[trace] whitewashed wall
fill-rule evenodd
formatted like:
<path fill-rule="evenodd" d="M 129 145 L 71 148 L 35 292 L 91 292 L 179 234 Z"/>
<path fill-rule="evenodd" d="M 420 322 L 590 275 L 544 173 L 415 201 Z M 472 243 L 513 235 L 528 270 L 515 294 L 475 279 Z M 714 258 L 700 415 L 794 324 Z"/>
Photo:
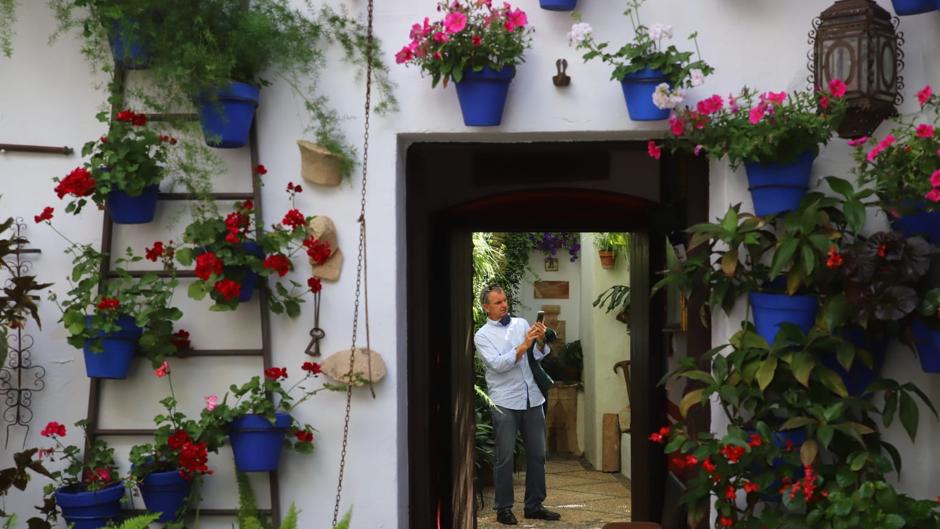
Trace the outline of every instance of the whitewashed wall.
<path fill-rule="evenodd" d="M 536 315 L 543 305 L 558 305 L 562 309 L 558 319 L 565 322 L 565 340 L 569 343 L 579 339 L 580 321 L 581 312 L 580 307 L 580 275 L 581 259 L 571 263 L 566 251 L 562 250 L 558 252 L 559 267 L 557 271 L 545 271 L 544 264 L 545 255 L 540 251 L 534 250 L 529 253 L 529 266 L 536 276 L 527 275 L 526 280 L 521 283 L 520 292 L 521 307 L 517 310 L 517 316 L 524 318 L 531 323 L 535 321 Z M 534 281 L 567 281 L 569 285 L 569 299 L 536 299 L 534 293 Z M 559 347 L 554 347 L 553 354 L 559 354 Z"/>
<path fill-rule="evenodd" d="M 470 130 L 462 125 L 453 88 L 433 90 L 415 69 L 393 68 L 402 112 L 374 120 L 368 212 L 373 346 L 384 354 L 391 376 L 378 387 L 376 401 L 361 393 L 355 397 L 344 504 L 355 506 L 354 527 L 382 528 L 407 527 L 407 456 L 403 317 L 408 305 L 403 265 L 403 154 L 408 142 L 429 139 L 519 141 L 534 139 L 640 139 L 662 135 L 662 123 L 632 123 L 627 117 L 619 86 L 609 81 L 609 68 L 599 63 L 583 65 L 564 37 L 572 21 L 566 14 L 540 11 L 535 0 L 520 1 L 536 31 L 534 45 L 514 81 L 502 128 Z M 726 0 L 651 0 L 643 11 L 643 21 L 671 23 L 680 37 L 697 29 L 705 58 L 718 70 L 691 98 L 735 91 L 745 84 L 762 90 L 805 88 L 807 35 L 812 20 L 830 1 Z M 14 59 L 0 58 L 0 142 L 78 146 L 103 132 L 93 115 L 103 106 L 102 78 L 90 73 L 72 37 L 47 46 L 54 22 L 43 1 L 20 1 Z M 320 429 L 318 453 L 307 460 L 291 454 L 282 469 L 283 508 L 292 500 L 302 506 L 301 527 L 325 527 L 329 521 L 337 470 L 343 406 L 341 395 L 322 395 L 300 411 L 300 417 Z M 36 332 L 36 361 L 47 367 L 47 389 L 36 396 L 34 428 L 25 444 L 37 444 L 39 428 L 49 420 L 71 423 L 85 415 L 87 383 L 78 353 L 66 345 L 55 308 L 47 301 L 42 307 L 45 329 Z M 301 103 L 282 83 L 264 89 L 258 118 L 261 161 L 270 169 L 265 195 L 269 223 L 278 221 L 276 204 L 287 181 L 298 179 L 299 163 L 295 143 L 305 125 Z M 0 153 L 0 214 L 30 218 L 55 200 L 50 179 L 80 164 L 78 158 Z M 928 82 L 940 85 L 940 65 L 933 53 L 940 45 L 936 30 L 940 14 L 904 18 L 907 96 L 902 112 L 915 111 L 914 91 Z M 308 212 L 332 216 L 340 229 L 340 242 L 350 259 L 355 245 L 359 178 L 333 190 L 306 189 L 299 205 Z M 410 24 L 434 13 L 434 0 L 377 0 L 377 24 L 388 62 L 406 40 Z M 940 493 L 940 473 L 932 471 L 935 456 L 926 443 L 940 428 L 932 419 L 924 421 L 917 447 L 895 435 L 909 466 L 901 482 L 905 490 L 930 499 Z M 342 281 L 325 289 L 322 322 L 328 333 L 324 348 L 329 352 L 347 347 L 354 285 L 349 260 Z M 351 69 L 334 67 L 319 82 L 342 112 L 353 117 L 343 126 L 352 138 L 360 137 L 361 90 L 348 88 L 357 76 Z M 632 34 L 620 1 L 581 0 L 581 12 L 600 38 L 621 42 Z M 136 401 L 110 406 L 105 415 L 110 424 L 127 426 L 150 415 L 163 390 L 142 370 L 133 381 Z M 273 319 L 275 364 L 297 366 L 312 317 L 309 305 L 299 320 Z M 712 163 L 710 198 L 713 217 L 738 200 L 750 207 L 743 172 L 731 173 L 721 161 Z M 58 238 L 41 226 L 29 232 L 36 246 L 45 249 L 35 268 L 42 279 L 60 282 L 54 290 L 63 293 L 62 278 L 69 266 Z M 213 330 L 213 340 L 247 342 L 238 332 L 253 321 L 248 307 L 229 320 L 201 310 L 188 312 L 185 325 L 194 330 Z M 178 373 L 195 410 L 202 395 L 223 389 L 229 381 L 219 374 L 220 362 L 199 360 L 190 374 Z M 887 373 L 916 381 L 937 400 L 940 384 L 921 373 L 910 353 L 899 351 L 888 358 Z M 101 217 L 90 211 L 76 219 L 58 223 L 69 236 L 80 242 L 98 242 Z M 850 155 L 838 139 L 817 161 L 815 175 L 846 174 Z M 551 83 L 556 58 L 568 58 L 572 86 L 557 90 Z M 28 496 L 7 500 L 7 507 L 26 515 L 38 496 L 35 488 Z M 716 316 L 712 340 L 719 344 L 738 324 Z M 149 232 L 124 232 L 138 249 L 153 242 Z M 361 15 L 366 7 L 363 0 L 334 1 Z M 238 153 L 225 155 L 232 167 L 246 166 Z M 198 347 L 222 345 L 201 336 L 196 336 Z M 213 487 L 226 485 L 228 474 L 221 469 Z M 224 176 L 233 187 L 248 175 Z M 110 403 L 121 401 L 108 384 L 106 390 Z M 4 458 L 24 440 L 13 438 Z M 232 366 L 247 377 L 253 368 Z M 218 506 L 224 494 L 216 494 L 209 503 Z M 185 300 L 185 307 L 206 307 Z"/>

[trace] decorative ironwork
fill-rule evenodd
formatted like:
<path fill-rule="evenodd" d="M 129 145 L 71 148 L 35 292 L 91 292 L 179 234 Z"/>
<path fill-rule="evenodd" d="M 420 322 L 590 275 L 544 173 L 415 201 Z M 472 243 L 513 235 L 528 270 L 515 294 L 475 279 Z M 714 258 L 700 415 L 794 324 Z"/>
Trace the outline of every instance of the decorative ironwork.
<path fill-rule="evenodd" d="M 320 309 L 320 298 L 321 292 L 314 292 L 314 328 L 309 332 L 311 339 L 305 350 L 305 354 L 316 357 L 321 357 L 320 341 L 324 339 L 326 335 L 325 331 L 319 327 Z"/>
<path fill-rule="evenodd" d="M 7 337 L 9 348 L 7 364 L 0 367 L 0 396 L 4 396 L 0 417 L 7 423 L 4 449 L 8 447 L 12 429 L 16 427 L 26 428 L 23 438 L 24 448 L 29 432 L 30 424 L 33 418 L 32 405 L 34 393 L 45 389 L 45 368 L 32 363 L 32 349 L 35 343 L 33 336 L 25 332 L 23 328 L 19 327 Z M 28 254 L 38 254 L 41 250 L 18 248 L 12 268 L 15 277 L 28 274 L 32 268 L 32 263 L 23 257 Z M 22 218 L 17 218 L 15 226 L 15 238 L 25 237 L 26 225 Z M 6 283 L 11 283 L 14 278 L 8 278 Z"/>
<path fill-rule="evenodd" d="M 871 134 L 883 120 L 897 115 L 895 105 L 899 103 L 904 84 L 899 72 L 904 68 L 903 53 L 900 46 L 904 43 L 903 35 L 896 31 L 899 21 L 872 0 L 838 0 L 813 21 L 813 29 L 808 33 L 811 49 L 807 56 L 811 63 L 811 73 L 808 79 L 813 87 L 824 86 L 833 79 L 840 79 L 847 84 L 846 97 L 850 109 L 837 132 L 843 137 L 857 137 Z"/>

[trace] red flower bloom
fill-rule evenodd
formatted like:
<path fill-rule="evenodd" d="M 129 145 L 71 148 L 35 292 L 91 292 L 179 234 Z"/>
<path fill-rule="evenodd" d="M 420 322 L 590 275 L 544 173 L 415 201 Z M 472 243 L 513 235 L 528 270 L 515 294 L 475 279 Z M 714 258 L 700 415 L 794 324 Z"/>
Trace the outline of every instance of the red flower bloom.
<path fill-rule="evenodd" d="M 647 145 L 648 155 L 653 158 L 659 160 L 662 152 L 660 147 L 656 145 L 655 140 L 649 140 Z"/>
<path fill-rule="evenodd" d="M 212 274 L 221 275 L 223 271 L 223 263 L 213 252 L 207 252 L 197 256 L 196 260 L 195 275 L 200 279 L 204 281 L 208 280 Z"/>
<path fill-rule="evenodd" d="M 253 209 L 253 200 L 249 199 L 246 199 L 240 206 L 241 209 L 249 211 Z"/>
<path fill-rule="evenodd" d="M 649 435 L 648 439 L 653 442 L 662 444 L 665 440 L 664 436 L 657 432 L 654 432 Z"/>
<path fill-rule="evenodd" d="M 310 362 L 304 362 L 302 365 L 302 370 L 314 375 L 320 374 L 322 371 L 320 363 Z"/>
<path fill-rule="evenodd" d="M 747 450 L 743 447 L 729 444 L 724 446 L 719 452 L 731 463 L 737 463 Z"/>
<path fill-rule="evenodd" d="M 180 474 L 184 479 L 191 479 L 199 474 L 211 474 L 212 472 L 207 466 L 208 453 L 207 448 L 207 443 L 204 441 L 198 443 L 186 442 L 180 449 L 178 466 L 179 464 Z"/>
<path fill-rule="evenodd" d="M 230 301 L 237 298 L 240 294 L 241 289 L 241 285 L 235 281 L 230 279 L 223 279 L 215 283 L 214 290 L 221 294 L 225 301 Z"/>
<path fill-rule="evenodd" d="M 72 195 L 77 197 L 88 196 L 93 193 L 95 185 L 95 181 L 90 172 L 83 167 L 79 167 L 70 172 L 66 177 L 59 181 L 54 190 L 60 200 L 66 195 Z"/>
<path fill-rule="evenodd" d="M 286 379 L 288 377 L 286 368 L 280 367 L 272 367 L 265 370 L 264 374 L 266 378 L 276 381 L 282 378 Z"/>
<path fill-rule="evenodd" d="M 137 126 L 143 126 L 147 124 L 148 120 L 147 115 L 140 113 L 134 115 L 131 121 L 132 125 Z"/>
<path fill-rule="evenodd" d="M 171 341 L 174 346 L 177 350 L 183 351 L 191 349 L 191 343 L 189 339 L 190 335 L 188 331 L 182 329 L 178 329 L 171 337 Z"/>
<path fill-rule="evenodd" d="M 262 267 L 276 271 L 280 277 L 284 276 L 291 270 L 291 262 L 289 258 L 282 254 L 272 254 L 265 259 Z"/>
<path fill-rule="evenodd" d="M 62 437 L 66 436 L 66 427 L 62 424 L 54 421 L 50 421 L 46 426 L 40 433 L 41 436 L 46 437 Z"/>
<path fill-rule="evenodd" d="M 826 266 L 831 269 L 836 269 L 842 266 L 844 259 L 842 255 L 838 252 L 836 247 L 834 245 L 829 248 L 827 261 Z"/>
<path fill-rule="evenodd" d="M 134 112 L 129 109 L 125 109 L 119 112 L 118 112 L 115 118 L 117 121 L 128 122 L 132 122 L 134 116 Z"/>
<path fill-rule="evenodd" d="M 755 483 L 749 481 L 744 483 L 743 488 L 744 491 L 749 494 L 752 493 L 757 492 L 759 489 L 759 485 Z"/>
<path fill-rule="evenodd" d="M 120 304 L 119 299 L 111 298 L 104 296 L 99 301 L 97 307 L 99 311 L 105 311 L 114 310 L 118 308 Z"/>
<path fill-rule="evenodd" d="M 291 209 L 285 215 L 281 222 L 284 225 L 289 227 L 293 229 L 295 228 L 304 226 L 306 222 L 306 218 L 304 216 L 299 210 L 295 209 Z"/>
<path fill-rule="evenodd" d="M 714 473 L 717 467 L 716 466 L 710 459 L 711 458 L 706 458 L 702 463 L 702 467 L 709 473 Z"/>
<path fill-rule="evenodd" d="M 167 444 L 172 450 L 177 451 L 181 449 L 185 444 L 191 442 L 191 439 L 188 433 L 184 430 L 177 430 L 167 438 Z"/>
<path fill-rule="evenodd" d="M 845 95 L 847 88 L 845 82 L 840 79 L 832 79 L 829 83 L 829 90 L 832 95 L 837 98 L 841 98 Z"/>
<path fill-rule="evenodd" d="M 734 523 L 734 521 L 730 518 L 726 518 L 728 517 L 720 516 L 718 522 L 719 520 L 719 524 L 723 527 L 731 527 Z"/>
<path fill-rule="evenodd" d="M 310 277 L 307 282 L 308 287 L 312 293 L 319 293 L 322 289 L 322 284 L 320 279 L 316 277 Z"/>
<path fill-rule="evenodd" d="M 53 217 L 54 208 L 46 206 L 39 215 L 34 216 L 34 222 L 38 223 L 51 220 Z"/>
<path fill-rule="evenodd" d="M 877 251 L 877 256 L 883 258 L 886 256 L 887 248 L 885 244 L 880 244 Z"/>
<path fill-rule="evenodd" d="M 255 167 L 254 172 L 259 175 L 264 175 L 268 172 L 265 166 L 260 164 Z"/>
<path fill-rule="evenodd" d="M 166 249 L 161 241 L 155 241 L 152 248 L 145 248 L 145 255 L 146 259 L 156 262 L 160 257 L 163 257 Z"/>
<path fill-rule="evenodd" d="M 737 495 L 735 487 L 729 484 L 726 488 L 724 495 L 728 501 L 734 501 Z"/>
<path fill-rule="evenodd" d="M 303 189 L 302 188 L 299 184 L 294 185 L 291 181 L 287 185 L 287 192 L 290 193 L 296 194 L 297 193 L 301 193 Z"/>
<path fill-rule="evenodd" d="M 332 253 L 330 246 L 328 241 L 322 241 L 310 236 L 303 241 L 303 245 L 307 248 L 307 253 L 311 260 L 317 265 L 321 265 L 329 259 Z"/>
<path fill-rule="evenodd" d="M 747 444 L 751 447 L 758 447 L 762 445 L 762 439 L 760 435 L 756 433 L 752 433 Z"/>
<path fill-rule="evenodd" d="M 301 430 L 294 433 L 298 441 L 306 443 L 312 443 L 314 439 L 313 433 L 305 430 Z"/>

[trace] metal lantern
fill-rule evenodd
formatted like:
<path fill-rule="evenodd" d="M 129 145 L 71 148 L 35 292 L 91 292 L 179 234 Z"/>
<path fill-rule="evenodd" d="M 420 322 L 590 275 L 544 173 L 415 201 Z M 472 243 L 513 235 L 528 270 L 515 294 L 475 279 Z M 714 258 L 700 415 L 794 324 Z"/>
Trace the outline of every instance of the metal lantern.
<path fill-rule="evenodd" d="M 814 30 L 810 32 L 812 74 L 810 80 L 814 86 L 826 87 L 831 79 L 840 79 L 847 84 L 846 98 L 850 109 L 838 130 L 840 137 L 849 138 L 870 135 L 884 119 L 898 115 L 895 106 L 902 101 L 903 80 L 898 73 L 903 67 L 903 35 L 895 31 L 899 20 L 871 0 L 838 0 L 813 21 Z"/>

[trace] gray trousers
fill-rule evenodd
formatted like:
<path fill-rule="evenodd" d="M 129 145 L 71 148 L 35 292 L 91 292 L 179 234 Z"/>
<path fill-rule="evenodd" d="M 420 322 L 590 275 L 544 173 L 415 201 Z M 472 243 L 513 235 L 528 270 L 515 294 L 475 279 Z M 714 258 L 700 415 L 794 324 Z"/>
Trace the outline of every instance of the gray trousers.
<path fill-rule="evenodd" d="M 538 509 L 546 497 L 545 464 L 546 443 L 545 436 L 545 419 L 543 407 L 539 405 L 525 410 L 513 410 L 498 406 L 491 413 L 495 436 L 495 457 L 494 470 L 495 492 L 495 509 L 512 508 L 514 501 L 513 478 L 514 450 L 517 433 L 521 427 L 527 452 L 524 508 L 529 512 Z"/>

